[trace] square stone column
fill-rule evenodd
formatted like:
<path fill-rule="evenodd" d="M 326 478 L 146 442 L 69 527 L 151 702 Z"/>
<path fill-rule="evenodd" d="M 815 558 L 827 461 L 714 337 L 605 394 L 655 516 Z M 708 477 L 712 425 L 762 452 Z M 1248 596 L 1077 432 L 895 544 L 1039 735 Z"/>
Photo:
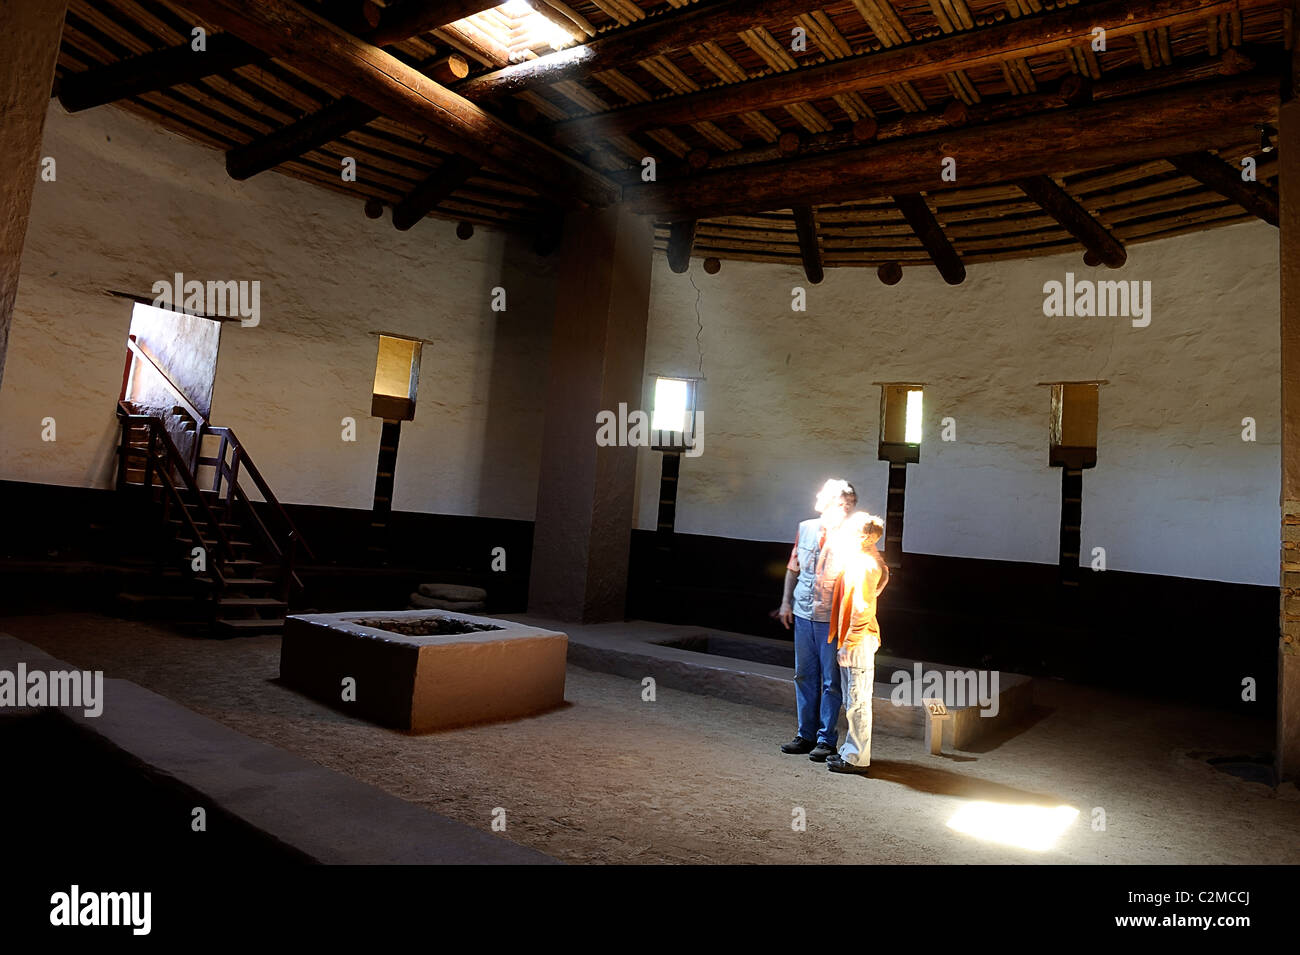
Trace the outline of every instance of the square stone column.
<path fill-rule="evenodd" d="M 650 279 L 653 251 L 653 220 L 614 207 L 571 213 L 565 222 L 553 332 L 529 592 L 529 612 L 564 621 L 593 622 L 624 619 L 638 449 L 628 446 L 597 446 L 597 413 L 641 407 Z"/>
<path fill-rule="evenodd" d="M 6 166 L 0 178 L 0 384 L 2 380 L 8 339 L 17 292 L 20 265 L 33 192 L 40 170 L 42 137 L 68 0 L 7 0 L 0 4 L 0 118 L 0 154 Z"/>

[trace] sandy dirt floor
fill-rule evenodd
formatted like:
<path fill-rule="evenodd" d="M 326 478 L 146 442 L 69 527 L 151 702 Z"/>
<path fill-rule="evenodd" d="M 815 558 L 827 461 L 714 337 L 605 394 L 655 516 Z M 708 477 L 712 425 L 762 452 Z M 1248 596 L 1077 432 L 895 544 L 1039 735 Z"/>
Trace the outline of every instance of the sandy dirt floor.
<path fill-rule="evenodd" d="M 790 715 L 660 687 L 655 702 L 642 702 L 639 681 L 569 667 L 565 708 L 511 723 L 411 737 L 354 719 L 277 685 L 279 637 L 211 641 L 182 636 L 164 627 L 86 613 L 0 617 L 0 628 L 72 664 L 136 682 L 245 733 L 472 826 L 489 830 L 494 807 L 506 808 L 506 837 L 569 862 L 622 863 L 1291 863 L 1300 862 L 1300 791 L 1293 783 L 1276 790 L 1217 771 L 1204 758 L 1267 752 L 1272 726 L 1207 710 L 1161 705 L 1052 681 L 1038 681 L 1038 720 L 987 751 L 928 757 L 920 741 L 879 735 L 873 741 L 873 777 L 837 776 L 804 757 L 782 755 L 777 745 L 793 735 L 793 700 Z M 1080 816 L 1046 850 L 1033 851 L 954 831 L 947 823 L 974 803 L 1076 808 Z M 1096 808 L 1105 812 L 1105 831 L 1093 830 Z M 1012 809 L 1013 829 L 1029 811 Z M 806 831 L 791 825 L 803 810 Z"/>

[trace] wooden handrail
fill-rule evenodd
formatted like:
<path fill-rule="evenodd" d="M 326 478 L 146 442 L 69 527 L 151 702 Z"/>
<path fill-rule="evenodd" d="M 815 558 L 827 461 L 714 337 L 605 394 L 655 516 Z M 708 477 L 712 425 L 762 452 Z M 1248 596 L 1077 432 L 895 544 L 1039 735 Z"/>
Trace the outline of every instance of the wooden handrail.
<path fill-rule="evenodd" d="M 171 499 L 179 508 L 182 522 L 192 534 L 196 545 L 204 543 L 203 535 L 181 496 L 167 465 L 179 473 L 183 482 L 191 493 L 207 524 L 214 533 L 218 544 L 228 559 L 233 559 L 233 549 L 223 529 L 200 492 L 196 480 L 159 418 L 151 415 L 136 414 L 123 402 L 119 401 L 119 414 L 122 419 L 122 432 L 121 453 L 123 460 L 130 455 L 144 455 L 146 459 L 146 485 L 152 485 L 153 465 L 162 464 L 156 471 Z M 130 447 L 128 437 L 133 424 L 143 425 L 148 428 L 150 436 L 150 448 L 143 451 Z M 224 588 L 225 580 L 217 561 L 209 562 L 207 570 L 215 579 L 219 589 Z M 163 461 L 157 461 L 153 445 L 161 440 Z"/>
<path fill-rule="evenodd" d="M 164 381 L 177 397 L 181 405 L 193 419 L 197 425 L 204 429 L 208 426 L 207 418 L 188 398 L 180 387 L 161 366 L 145 346 L 139 343 L 134 335 L 129 335 L 127 342 L 127 346 L 130 351 L 144 360 L 161 376 Z"/>
<path fill-rule="evenodd" d="M 207 429 L 208 433 L 222 437 L 223 441 L 220 459 L 200 459 L 201 464 L 215 464 L 219 469 L 227 469 L 225 461 L 225 449 L 227 445 L 236 451 L 238 464 L 251 478 L 264 500 L 277 516 L 288 534 L 294 538 L 297 546 L 311 559 L 316 560 L 315 556 L 291 518 L 257 468 L 253 460 L 232 429 L 228 427 L 212 426 Z M 237 483 L 236 475 L 230 474 L 231 478 Z"/>
<path fill-rule="evenodd" d="M 151 366 L 175 394 L 180 404 L 195 421 L 197 426 L 193 463 L 194 471 L 203 466 L 213 466 L 215 471 L 212 490 L 220 494 L 222 479 L 226 479 L 230 486 L 226 496 L 229 502 L 232 498 L 232 491 L 237 490 L 243 504 L 252 512 L 251 503 L 238 484 L 238 471 L 241 466 L 249 475 L 268 506 L 273 510 L 284 532 L 286 544 L 282 545 L 258 517 L 259 528 L 279 556 L 300 549 L 311 561 L 316 559 L 312 550 L 231 428 L 212 426 L 145 346 L 138 342 L 135 336 L 128 336 L 128 349 Z M 208 434 L 221 437 L 221 445 L 216 458 L 201 455 L 202 439 Z M 233 449 L 234 459 L 233 466 L 226 462 L 227 449 Z M 119 402 L 128 415 L 134 414 L 130 408 Z M 191 475 L 188 465 L 185 470 L 186 475 Z"/>

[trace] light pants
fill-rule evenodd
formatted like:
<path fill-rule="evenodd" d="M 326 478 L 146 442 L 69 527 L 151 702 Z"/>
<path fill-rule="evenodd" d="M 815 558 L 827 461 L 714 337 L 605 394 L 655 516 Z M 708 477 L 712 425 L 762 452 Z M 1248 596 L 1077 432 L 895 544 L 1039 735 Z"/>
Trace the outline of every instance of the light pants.
<path fill-rule="evenodd" d="M 797 615 L 794 619 L 795 673 L 798 736 L 808 741 L 823 742 L 834 749 L 838 738 L 837 726 L 841 704 L 841 681 L 836 660 L 837 651 L 834 645 L 828 642 L 829 622 L 815 622 Z"/>
<path fill-rule="evenodd" d="M 874 651 L 860 648 L 846 661 L 841 659 L 840 672 L 847 727 L 844 742 L 838 753 L 845 763 L 856 766 L 869 766 L 872 719 L 872 697 L 874 682 Z"/>

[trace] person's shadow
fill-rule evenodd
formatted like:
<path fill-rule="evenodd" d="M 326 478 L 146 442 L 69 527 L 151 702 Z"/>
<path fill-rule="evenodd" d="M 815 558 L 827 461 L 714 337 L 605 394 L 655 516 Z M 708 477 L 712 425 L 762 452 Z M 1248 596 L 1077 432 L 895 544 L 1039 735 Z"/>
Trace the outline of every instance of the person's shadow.
<path fill-rule="evenodd" d="M 1051 807 L 1061 806 L 1067 800 L 1048 794 L 1036 793 L 938 768 L 919 765 L 909 762 L 872 759 L 869 779 L 900 784 L 921 792 L 958 797 L 970 800 Z"/>

